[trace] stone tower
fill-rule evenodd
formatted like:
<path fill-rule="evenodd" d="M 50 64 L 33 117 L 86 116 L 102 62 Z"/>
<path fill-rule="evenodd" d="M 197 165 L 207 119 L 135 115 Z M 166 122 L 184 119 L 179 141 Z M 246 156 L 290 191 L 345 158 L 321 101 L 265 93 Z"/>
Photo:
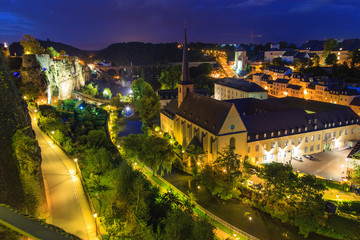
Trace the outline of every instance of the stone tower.
<path fill-rule="evenodd" d="M 192 92 L 194 87 L 193 82 L 190 81 L 190 77 L 189 70 L 187 52 L 187 37 L 186 28 L 185 26 L 184 33 L 184 37 L 183 54 L 182 73 L 181 81 L 178 84 L 178 106 L 179 108 L 181 104 L 185 97 L 186 97 L 187 93 Z"/>

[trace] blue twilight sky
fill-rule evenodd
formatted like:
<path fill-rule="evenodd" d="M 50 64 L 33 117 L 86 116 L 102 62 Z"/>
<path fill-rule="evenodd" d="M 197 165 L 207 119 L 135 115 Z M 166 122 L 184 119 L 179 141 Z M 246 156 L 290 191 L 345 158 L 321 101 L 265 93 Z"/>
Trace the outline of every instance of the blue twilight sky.
<path fill-rule="evenodd" d="M 184 20 L 187 24 L 189 41 L 195 41 L 221 43 L 250 43 L 250 33 L 262 35 L 262 38 L 254 38 L 255 43 L 277 42 L 283 40 L 299 44 L 311 39 L 342 38 L 360 38 L 360 0 L 354 0 L 0 0 L 0 41 L 19 41 L 24 34 L 28 33 L 39 39 L 49 39 L 69 44 L 82 49 L 101 49 L 112 43 L 131 41 L 158 42 L 167 42 L 182 41 Z"/>

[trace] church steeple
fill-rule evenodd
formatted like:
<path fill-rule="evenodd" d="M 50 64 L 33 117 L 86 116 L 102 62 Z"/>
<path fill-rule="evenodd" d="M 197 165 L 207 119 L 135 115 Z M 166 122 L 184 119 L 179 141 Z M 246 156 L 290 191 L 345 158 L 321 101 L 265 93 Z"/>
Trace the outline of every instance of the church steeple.
<path fill-rule="evenodd" d="M 186 25 L 184 28 L 184 36 L 183 53 L 182 72 L 181 80 L 178 84 L 178 106 L 180 107 L 181 104 L 188 92 L 193 92 L 193 84 L 190 80 L 189 68 L 187 52 L 188 51 L 187 42 L 187 38 Z"/>

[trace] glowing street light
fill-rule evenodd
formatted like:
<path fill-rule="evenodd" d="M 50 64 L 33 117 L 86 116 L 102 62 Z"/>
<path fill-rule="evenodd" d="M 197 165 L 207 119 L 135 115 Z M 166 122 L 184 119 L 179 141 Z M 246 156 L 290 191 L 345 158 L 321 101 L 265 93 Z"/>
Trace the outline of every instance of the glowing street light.
<path fill-rule="evenodd" d="M 75 164 L 78 160 L 76 157 L 74 160 Z"/>
<path fill-rule="evenodd" d="M 52 131 L 51 134 L 54 134 L 56 132 Z"/>
<path fill-rule="evenodd" d="M 97 217 L 97 213 L 94 213 L 93 216 L 95 219 Z"/>

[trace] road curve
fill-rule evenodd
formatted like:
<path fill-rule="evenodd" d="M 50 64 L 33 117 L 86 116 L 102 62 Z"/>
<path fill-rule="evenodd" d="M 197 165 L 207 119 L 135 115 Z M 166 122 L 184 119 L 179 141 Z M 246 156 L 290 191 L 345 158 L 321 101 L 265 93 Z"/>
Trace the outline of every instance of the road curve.
<path fill-rule="evenodd" d="M 46 221 L 49 223 L 59 227 L 70 233 L 78 236 L 83 239 L 89 240 L 96 239 L 96 227 L 94 218 L 79 177 L 76 174 L 76 167 L 74 161 L 67 156 L 47 135 L 40 130 L 36 123 L 35 119 L 37 115 L 34 108 L 29 107 L 29 112 L 32 119 L 32 127 L 35 132 L 37 140 L 41 149 L 42 163 L 42 169 L 47 200 L 51 217 Z"/>

